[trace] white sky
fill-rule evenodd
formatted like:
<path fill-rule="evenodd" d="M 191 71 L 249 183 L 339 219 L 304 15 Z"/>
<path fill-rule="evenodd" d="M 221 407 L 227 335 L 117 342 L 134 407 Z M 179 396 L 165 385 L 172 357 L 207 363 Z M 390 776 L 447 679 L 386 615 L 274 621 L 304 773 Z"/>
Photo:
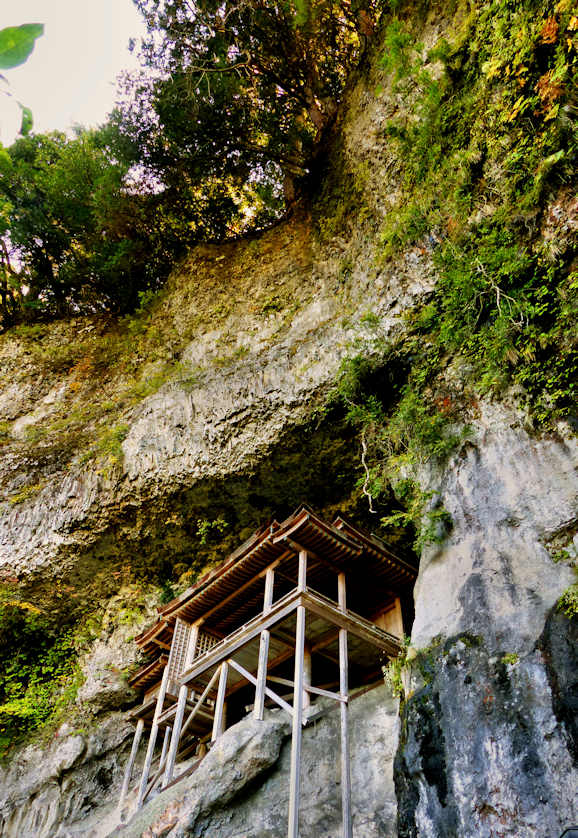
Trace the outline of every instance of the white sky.
<path fill-rule="evenodd" d="M 10 83 L 10 93 L 33 111 L 34 131 L 67 130 L 76 122 L 87 126 L 101 124 L 115 102 L 115 78 L 122 69 L 137 68 L 137 59 L 128 52 L 128 39 L 143 34 L 144 26 L 131 0 L 0 0 L 0 28 L 28 23 L 45 23 L 45 33 L 36 42 L 35 49 L 26 63 L 12 70 L 2 71 Z M 0 93 L 0 141 L 7 146 L 13 141 L 20 127 L 20 108 L 6 96 Z"/>

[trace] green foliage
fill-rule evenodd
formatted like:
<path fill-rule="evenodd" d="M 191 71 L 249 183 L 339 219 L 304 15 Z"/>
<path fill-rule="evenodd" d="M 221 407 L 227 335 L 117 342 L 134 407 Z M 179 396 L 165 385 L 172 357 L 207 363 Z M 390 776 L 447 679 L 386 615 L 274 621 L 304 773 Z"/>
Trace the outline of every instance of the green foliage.
<path fill-rule="evenodd" d="M 31 54 L 34 48 L 36 39 L 42 35 L 45 27 L 41 24 L 24 24 L 16 27 L 6 27 L 0 31 L 0 69 L 11 69 L 25 62 Z"/>
<path fill-rule="evenodd" d="M 394 18 L 386 28 L 383 42 L 385 50 L 381 61 L 381 65 L 385 71 L 392 74 L 395 83 L 407 77 L 414 65 L 412 53 L 410 49 L 413 45 L 413 37 L 400 19 Z"/>
<path fill-rule="evenodd" d="M 25 487 L 16 493 L 10 496 L 9 500 L 12 505 L 16 505 L 22 503 L 38 494 L 44 486 L 44 483 L 35 483 L 37 484 L 32 484 Z"/>
<path fill-rule="evenodd" d="M 135 0 L 150 30 L 141 47 L 141 58 L 150 75 L 141 74 L 127 81 L 124 101 L 112 119 L 120 134 L 119 146 L 164 185 L 167 198 L 179 200 L 187 217 L 209 236 L 220 237 L 262 227 L 280 216 L 284 208 L 284 195 L 294 200 L 296 184 L 307 177 L 325 132 L 333 120 L 348 75 L 358 61 L 378 14 L 379 4 L 373 0 L 337 5 L 327 0 L 294 0 L 280 4 L 275 2 L 219 3 L 203 0 L 193 7 L 184 0 Z"/>
<path fill-rule="evenodd" d="M 125 422 L 114 426 L 105 428 L 97 440 L 94 451 L 99 459 L 103 460 L 107 466 L 122 464 L 123 460 L 123 456 L 122 444 L 128 433 L 129 427 Z"/>
<path fill-rule="evenodd" d="M 516 653 L 507 653 L 502 656 L 501 661 L 504 665 L 514 665 L 518 663 L 519 659 L 519 655 Z"/>
<path fill-rule="evenodd" d="M 578 617 L 578 583 L 575 583 L 566 590 L 560 597 L 557 604 L 557 609 L 567 617 L 571 619 Z"/>
<path fill-rule="evenodd" d="M 16 27 L 7 27 L 0 30 L 0 70 L 11 69 L 24 63 L 31 55 L 37 38 L 43 35 L 44 28 L 43 24 L 24 24 Z M 32 111 L 21 103 L 17 102 L 22 114 L 20 133 L 24 136 L 30 133 L 33 125 Z M 7 90 L 2 90 L 3 95 L 11 97 L 13 95 Z M 6 82 L 5 77 L 0 75 L 0 80 Z M 3 151 L 1 144 L 0 151 Z"/>
<path fill-rule="evenodd" d="M 2 242 L 0 261 L 0 320 L 6 327 L 26 318 L 59 316 L 71 312 L 93 313 L 105 310 L 120 314 L 148 305 L 166 278 L 174 262 L 196 238 L 178 203 L 166 204 L 157 190 L 116 154 L 113 128 L 108 126 L 96 131 L 81 131 L 71 139 L 59 133 L 31 136 L 17 140 L 0 159 L 0 235 Z"/>
<path fill-rule="evenodd" d="M 407 476 L 429 461 L 443 463 L 457 448 L 469 434 L 469 428 L 455 422 L 459 407 L 448 398 L 434 400 L 426 391 L 439 360 L 428 346 L 422 347 L 423 354 L 416 354 L 418 360 L 410 370 L 409 379 L 404 383 L 404 353 L 418 348 L 420 341 L 405 346 L 382 346 L 380 352 L 371 356 L 364 352 L 348 357 L 342 362 L 334 398 L 346 405 L 346 419 L 359 429 L 362 448 L 363 475 L 357 483 L 369 500 L 371 509 L 374 500 L 391 505 L 393 499 L 395 503 L 391 512 L 380 519 L 391 535 L 405 529 L 413 532 L 413 547 L 419 553 L 426 544 L 442 543 L 451 528 L 451 518 L 435 494 L 422 490 L 416 480 Z M 388 402 L 384 401 L 379 377 L 390 368 Z"/>
<path fill-rule="evenodd" d="M 451 516 L 439 501 L 436 493 L 423 491 L 414 479 L 404 478 L 392 487 L 396 498 L 403 507 L 402 511 L 392 513 L 381 518 L 381 525 L 387 529 L 405 528 L 412 527 L 416 533 L 413 546 L 418 555 L 426 545 L 443 543 L 452 525 Z"/>
<path fill-rule="evenodd" d="M 196 534 L 198 537 L 201 545 L 206 545 L 212 535 L 221 535 L 229 525 L 227 521 L 220 517 L 214 520 L 202 519 L 198 519 L 197 522 Z"/>
<path fill-rule="evenodd" d="M 403 640 L 403 645 L 397 657 L 390 659 L 384 669 L 384 679 L 386 684 L 390 689 L 395 698 L 405 699 L 405 687 L 403 679 L 403 675 L 408 663 L 408 653 L 411 642 L 411 638 L 406 636 Z"/>
<path fill-rule="evenodd" d="M 48 616 L 42 610 L 28 602 L 19 599 L 6 587 L 0 593 L 0 729 L 0 755 L 4 754 L 11 745 L 26 733 L 43 726 L 49 718 L 57 716 L 60 710 L 72 700 L 80 684 L 80 678 L 72 630 L 57 630 Z"/>
<path fill-rule="evenodd" d="M 413 31 L 411 19 L 393 19 L 386 29 L 383 63 L 404 103 L 401 113 L 388 123 L 385 131 L 398 148 L 404 191 L 397 208 L 388 213 L 382 229 L 381 262 L 411 244 L 433 248 L 439 278 L 431 302 L 413 317 L 415 330 L 427 334 L 428 350 L 438 358 L 437 370 L 429 363 L 429 376 L 434 382 L 448 356 L 461 356 L 461 368 L 469 370 L 470 393 L 499 395 L 514 383 L 522 386 L 535 426 L 550 426 L 557 418 L 570 415 L 575 406 L 578 359 L 575 324 L 578 311 L 575 274 L 570 272 L 576 244 L 563 228 L 540 239 L 540 211 L 550 190 L 557 189 L 562 196 L 560 210 L 571 214 L 571 193 L 565 190 L 576 162 L 576 130 L 569 116 L 571 81 L 577 65 L 576 28 L 568 1 L 513 5 L 499 0 L 487 0 L 466 18 L 456 15 L 453 42 L 442 41 L 426 56 Z"/>
<path fill-rule="evenodd" d="M 400 347 L 369 339 L 361 352 L 343 362 L 337 389 L 350 421 L 360 429 L 363 475 L 358 482 L 365 496 L 390 507 L 382 521 L 392 535 L 403 529 L 414 533 L 415 550 L 444 538 L 451 523 L 446 511 L 418 486 L 415 476 L 427 461 L 442 463 L 469 434 L 463 418 L 481 394 L 498 397 L 516 383 L 537 427 L 546 427 L 575 410 L 578 351 L 575 323 L 578 315 L 577 277 L 570 269 L 577 250 L 570 234 L 561 226 L 542 238 L 540 208 L 552 187 L 560 192 L 560 213 L 572 214 L 572 192 L 566 189 L 576 157 L 576 134 L 568 114 L 571 77 L 577 62 L 575 30 L 568 3 L 509 4 L 501 0 L 485 0 L 465 19 L 460 6 L 453 25 L 454 42 L 441 41 L 427 54 L 416 36 L 417 23 L 413 15 L 394 16 L 385 27 L 382 65 L 401 105 L 384 130 L 397 153 L 402 185 L 400 201 L 385 215 L 377 261 L 381 264 L 411 246 L 432 252 L 439 277 L 428 303 L 406 316 L 407 336 Z M 447 373 L 450 366 L 460 385 L 456 389 Z"/>

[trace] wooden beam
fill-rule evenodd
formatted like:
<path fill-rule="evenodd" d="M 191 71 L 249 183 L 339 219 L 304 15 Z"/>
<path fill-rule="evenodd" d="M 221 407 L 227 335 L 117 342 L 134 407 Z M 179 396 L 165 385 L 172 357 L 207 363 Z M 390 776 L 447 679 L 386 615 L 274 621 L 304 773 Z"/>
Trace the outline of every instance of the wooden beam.
<path fill-rule="evenodd" d="M 152 723 L 148 746 L 137 798 L 137 810 L 142 807 L 146 793 L 148 778 L 150 771 L 152 761 L 159 727 L 159 716 L 161 715 L 168 683 L 169 671 L 168 663 L 164 670 L 162 678 Z"/>
<path fill-rule="evenodd" d="M 216 703 L 215 707 L 213 727 L 211 741 L 214 742 L 223 733 L 224 723 L 224 708 L 229 667 L 227 661 L 222 661 L 220 668 L 219 683 Z"/>
<path fill-rule="evenodd" d="M 137 723 L 131 750 L 125 769 L 118 807 L 121 813 L 130 785 L 131 777 L 140 742 L 144 729 L 144 719 L 140 718 Z"/>
<path fill-rule="evenodd" d="M 292 547 L 294 551 L 299 553 L 305 551 L 307 552 L 309 557 L 314 559 L 317 563 L 322 564 L 330 568 L 334 573 L 338 574 L 342 572 L 342 568 L 326 558 L 321 556 L 308 548 L 303 547 L 300 543 L 290 538 L 286 538 L 285 541 Z"/>
<path fill-rule="evenodd" d="M 172 730 L 171 726 L 167 726 L 165 729 L 163 742 L 160 759 L 160 763 L 164 765 L 167 752 L 169 746 L 169 742 Z"/>
<path fill-rule="evenodd" d="M 217 668 L 208 683 L 203 692 L 199 698 L 182 728 L 181 737 L 183 736 L 199 711 L 202 705 L 220 674 L 220 669 Z"/>
<path fill-rule="evenodd" d="M 172 736 L 163 779 L 163 789 L 171 782 L 173 775 L 182 732 L 182 726 L 187 703 L 188 689 L 187 685 L 181 685 L 176 708 Z M 191 627 L 184 664 L 184 669 L 189 668 L 195 657 L 198 644 L 199 632 L 199 623 L 194 623 Z"/>
<path fill-rule="evenodd" d="M 272 606 L 274 594 L 274 582 L 275 574 L 274 567 L 276 564 L 267 568 L 265 576 L 265 586 L 264 597 L 263 614 L 268 614 Z"/>
<path fill-rule="evenodd" d="M 339 632 L 332 628 L 331 628 L 320 637 L 319 640 L 312 645 L 312 653 L 316 653 L 319 652 L 332 643 L 338 640 Z"/>
<path fill-rule="evenodd" d="M 311 652 L 315 654 L 319 654 L 329 660 L 333 663 L 338 665 L 338 657 L 326 651 L 324 647 L 330 643 L 338 639 L 338 632 L 333 629 L 328 632 L 315 644 L 311 646 Z M 272 637 L 293 650 L 294 646 L 294 638 L 287 633 L 280 629 L 272 629 L 270 633 Z M 328 641 L 323 639 L 328 635 L 330 635 Z"/>
<path fill-rule="evenodd" d="M 311 684 L 312 676 L 312 664 L 311 647 L 309 643 L 305 642 L 304 647 L 303 679 L 304 684 L 303 701 L 303 708 L 306 713 L 308 711 L 311 703 L 308 688 Z"/>
<path fill-rule="evenodd" d="M 349 611 L 345 612 L 335 607 L 332 601 L 316 593 L 307 590 L 301 596 L 303 604 L 311 611 L 319 616 L 324 617 L 327 621 L 345 629 L 350 633 L 381 649 L 391 656 L 397 656 L 401 648 L 401 644 L 398 639 L 375 626 L 364 618 Z"/>
<path fill-rule="evenodd" d="M 188 688 L 186 685 L 181 685 L 176 710 L 171 741 L 163 780 L 163 788 L 167 786 L 172 780 L 181 734 L 183 720 L 187 702 Z"/>
<path fill-rule="evenodd" d="M 286 556 L 284 554 L 269 565 L 230 594 L 221 600 L 201 617 L 197 622 L 197 624 L 205 623 L 207 619 L 246 590 L 255 585 L 262 577 L 266 575 L 268 571 L 274 569 Z"/>
<path fill-rule="evenodd" d="M 305 623 L 306 615 L 304 605 L 299 605 L 297 609 L 297 616 L 295 650 L 293 716 L 291 748 L 290 777 L 288 831 L 288 838 L 298 838 L 299 834 L 300 771 L 303 712 L 303 683 L 304 679 L 303 662 L 305 639 Z M 305 582 L 302 571 L 303 564 L 306 569 L 306 562 L 300 562 L 300 582 Z"/>
<path fill-rule="evenodd" d="M 268 661 L 270 632 L 266 630 L 261 631 L 256 687 L 253 714 L 254 718 L 258 720 L 263 720 L 264 706 Z M 269 568 L 266 574 L 263 610 L 263 614 L 266 615 L 270 612 L 272 606 L 274 590 L 274 578 L 275 572 L 273 568 Z"/>
<path fill-rule="evenodd" d="M 343 838 L 352 838 L 351 784 L 350 771 L 350 758 L 348 720 L 348 665 L 347 632 L 345 628 L 341 628 L 339 634 L 340 680 L 340 693 L 342 700 L 340 709 L 341 747 L 341 777 Z M 338 578 L 338 596 L 339 610 L 346 614 L 346 579 L 344 573 L 339 573 Z"/>
<path fill-rule="evenodd" d="M 289 704 L 282 698 L 269 688 L 265 687 L 265 694 L 270 698 L 289 714 L 293 718 L 293 710 Z M 243 666 L 233 659 L 229 659 L 228 662 L 232 668 L 233 668 L 251 683 L 255 685 L 257 684 L 257 679 L 247 670 Z"/>
<path fill-rule="evenodd" d="M 311 686 L 305 686 L 305 690 L 310 693 L 321 696 L 326 697 L 338 701 L 347 703 L 348 699 L 339 694 L 323 689 L 319 687 L 315 687 Z"/>
<path fill-rule="evenodd" d="M 345 573 L 341 572 L 338 575 L 337 584 L 338 582 L 338 604 L 339 610 L 345 613 L 347 612 L 346 601 L 346 580 Z"/>
<path fill-rule="evenodd" d="M 299 553 L 298 583 L 297 587 L 299 591 L 305 591 L 307 586 L 306 584 L 307 568 L 307 557 L 308 555 L 306 550 L 302 549 Z"/>
<path fill-rule="evenodd" d="M 256 720 L 263 720 L 268 661 L 270 633 L 267 629 L 261 632 L 256 685 L 253 715 Z"/>
<path fill-rule="evenodd" d="M 186 672 L 181 676 L 181 683 L 188 683 L 194 680 L 208 669 L 244 646 L 258 636 L 262 630 L 268 629 L 277 622 L 282 620 L 298 608 L 300 596 L 298 590 L 293 590 L 273 604 L 270 612 L 265 616 L 261 614 L 242 626 L 202 656 L 198 658 L 196 663 Z"/>
<path fill-rule="evenodd" d="M 307 692 L 340 701 L 344 701 L 341 695 L 331 691 L 329 691 L 324 687 L 305 685 L 304 688 Z M 275 676 L 268 676 L 268 680 L 269 680 L 282 685 L 294 688 L 294 682 L 288 679 Z M 334 686 L 333 682 L 325 686 Z"/>

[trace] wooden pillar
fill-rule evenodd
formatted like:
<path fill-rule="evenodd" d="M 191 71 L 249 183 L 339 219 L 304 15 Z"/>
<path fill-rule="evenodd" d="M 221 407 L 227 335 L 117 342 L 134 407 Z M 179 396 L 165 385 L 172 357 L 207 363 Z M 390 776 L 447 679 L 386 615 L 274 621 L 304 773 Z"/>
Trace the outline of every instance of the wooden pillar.
<path fill-rule="evenodd" d="M 182 726 L 188 694 L 188 689 L 186 685 L 181 685 L 179 693 L 176 712 L 173 727 L 172 736 L 163 779 L 162 788 L 166 787 L 172 781 L 181 736 Z M 198 640 L 199 630 L 199 624 L 192 624 L 185 660 L 184 669 L 188 669 L 195 657 Z"/>
<path fill-rule="evenodd" d="M 299 554 L 298 581 L 298 590 L 302 591 L 306 589 L 307 558 L 307 552 L 303 549 Z"/>
<path fill-rule="evenodd" d="M 262 630 L 260 638 L 260 643 L 256 689 L 253 715 L 255 719 L 260 720 L 264 719 L 263 718 L 269 647 L 270 633 L 268 630 Z M 270 568 L 266 572 L 263 615 L 266 615 L 271 609 L 273 599 L 274 581 L 274 570 Z"/>
<path fill-rule="evenodd" d="M 163 767 L 165 760 L 168 748 L 172 730 L 171 726 L 166 726 L 165 730 L 159 763 L 159 771 Z"/>
<path fill-rule="evenodd" d="M 164 670 L 159 692 L 151 729 L 145 762 L 142 773 L 137 802 L 137 809 L 141 808 L 143 804 L 145 795 L 158 732 L 158 720 L 163 710 L 165 696 L 168 683 L 169 669 L 168 663 Z"/>
<path fill-rule="evenodd" d="M 305 642 L 304 649 L 304 668 L 303 677 L 305 686 L 310 686 L 312 677 L 312 656 L 310 643 Z M 308 711 L 311 703 L 310 694 L 305 688 L 303 691 L 303 707 L 304 711 Z"/>
<path fill-rule="evenodd" d="M 215 706 L 213 727 L 212 731 L 211 742 L 213 742 L 223 733 L 224 727 L 224 709 L 229 666 L 226 660 L 221 665 L 217 698 Z"/>
<path fill-rule="evenodd" d="M 144 721 L 142 718 L 138 720 L 134 736 L 131 751 L 126 766 L 119 802 L 119 810 L 121 811 L 123 806 L 129 789 L 132 772 L 138 749 L 144 728 Z"/>
<path fill-rule="evenodd" d="M 186 685 L 181 685 L 179 693 L 173 728 L 172 736 L 169 750 L 163 779 L 162 788 L 166 787 L 171 781 L 173 776 L 180 739 L 181 730 L 185 711 L 188 694 L 188 689 Z"/>
<path fill-rule="evenodd" d="M 341 753 L 341 777 L 343 838 L 352 838 L 351 786 L 350 769 L 350 756 L 348 722 L 348 704 L 340 701 Z M 339 630 L 339 659 L 340 681 L 340 693 L 343 698 L 348 699 L 348 653 L 347 632 L 344 628 Z M 338 606 L 341 611 L 346 612 L 346 581 L 344 573 L 339 573 L 338 578 Z"/>
<path fill-rule="evenodd" d="M 300 767 L 302 730 L 303 710 L 304 656 L 305 634 L 305 621 L 306 615 L 304 606 L 298 606 L 296 614 L 297 622 L 296 629 L 293 710 L 293 716 L 291 750 L 290 782 L 288 830 L 288 838 L 298 838 L 299 832 Z M 301 557 L 300 553 L 300 578 L 301 576 Z M 304 564 L 306 564 L 306 554 Z"/>

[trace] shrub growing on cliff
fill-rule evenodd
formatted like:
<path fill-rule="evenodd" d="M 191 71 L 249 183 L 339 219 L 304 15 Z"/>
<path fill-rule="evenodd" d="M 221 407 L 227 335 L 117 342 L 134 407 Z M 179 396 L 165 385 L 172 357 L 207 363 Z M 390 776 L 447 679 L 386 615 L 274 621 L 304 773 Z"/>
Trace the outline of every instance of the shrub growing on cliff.
<path fill-rule="evenodd" d="M 0 756 L 22 735 L 41 726 L 49 717 L 73 698 L 79 683 L 73 637 L 71 632 L 53 626 L 47 615 L 37 607 L 13 596 L 9 590 L 4 590 L 0 596 L 0 725 Z"/>
<path fill-rule="evenodd" d="M 570 1 L 509 4 L 499 0 L 479 3 L 469 16 L 455 19 L 452 42 L 443 40 L 427 55 L 415 35 L 411 16 L 392 20 L 386 29 L 384 65 L 405 105 L 401 115 L 388 122 L 387 133 L 399 150 L 404 192 L 397 209 L 389 212 L 383 230 L 382 259 L 419 242 L 433 248 L 440 278 L 427 308 L 427 352 L 417 352 L 416 362 L 430 367 L 429 385 L 441 377 L 449 355 L 462 355 L 470 392 L 498 395 L 514 382 L 523 385 L 535 423 L 546 426 L 553 418 L 569 415 L 574 408 L 578 350 L 574 325 L 577 315 L 576 275 L 571 272 L 576 250 L 571 232 L 555 219 L 573 216 L 573 193 L 566 188 L 576 163 L 577 139 L 572 117 L 572 80 L 578 60 L 577 24 Z M 548 218 L 542 214 L 555 189 L 560 199 Z M 431 355 L 438 358 L 437 370 L 432 368 Z M 418 314 L 414 324 L 422 331 Z"/>

